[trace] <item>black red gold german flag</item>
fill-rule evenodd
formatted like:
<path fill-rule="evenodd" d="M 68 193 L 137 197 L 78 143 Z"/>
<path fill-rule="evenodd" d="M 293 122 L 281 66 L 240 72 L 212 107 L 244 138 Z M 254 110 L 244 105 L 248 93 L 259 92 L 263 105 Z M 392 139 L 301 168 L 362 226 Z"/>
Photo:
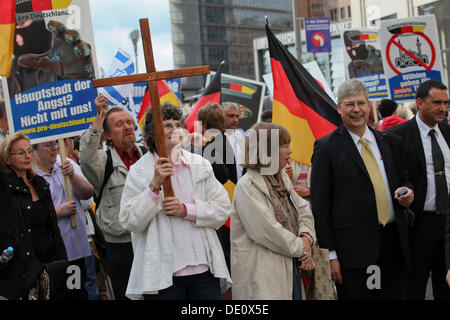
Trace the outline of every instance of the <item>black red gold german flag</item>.
<path fill-rule="evenodd" d="M 292 152 L 291 156 L 293 160 L 311 166 L 311 158 L 313 151 L 314 141 L 330 133 L 341 124 L 341 118 L 337 110 L 334 102 L 311 75 L 289 52 L 273 34 L 266 23 L 266 29 L 269 47 L 274 86 L 273 107 L 273 114 L 272 121 L 286 128 L 291 133 L 291 146 Z"/>

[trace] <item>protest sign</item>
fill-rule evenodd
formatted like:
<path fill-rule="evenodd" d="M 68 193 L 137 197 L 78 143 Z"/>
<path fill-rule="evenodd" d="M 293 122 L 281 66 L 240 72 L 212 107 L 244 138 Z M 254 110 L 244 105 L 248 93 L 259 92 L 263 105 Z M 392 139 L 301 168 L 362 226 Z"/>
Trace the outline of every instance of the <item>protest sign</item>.
<path fill-rule="evenodd" d="M 344 31 L 341 35 L 343 46 L 346 50 L 344 53 L 344 63 L 346 75 L 346 79 L 357 79 L 364 83 L 368 90 L 369 99 L 388 98 L 389 95 L 384 74 L 382 58 L 382 52 L 380 48 L 378 30 L 370 28 L 354 28 L 349 30 Z"/>
<path fill-rule="evenodd" d="M 81 134 L 93 120 L 96 114 L 94 100 L 97 94 L 97 90 L 93 88 L 91 80 L 95 77 L 96 59 L 90 11 L 88 1 L 78 0 L 65 0 L 63 1 L 53 1 L 53 5 L 47 6 L 40 6 L 30 1 L 18 1 L 16 7 L 16 24 L 13 63 L 10 76 L 2 79 L 3 94 L 6 101 L 9 127 L 11 134 L 21 130 L 27 134 L 33 143 L 59 139 Z"/>
<path fill-rule="evenodd" d="M 237 103 L 240 109 L 239 127 L 245 131 L 249 129 L 252 125 L 258 121 L 262 110 L 266 86 L 265 82 L 260 82 L 227 74 L 222 73 L 221 80 L 221 99 L 222 103 L 229 102 Z M 208 75 L 205 87 L 207 86 L 210 80 L 216 73 L 212 72 Z"/>
<path fill-rule="evenodd" d="M 328 95 L 331 99 L 337 102 L 337 100 L 327 81 L 320 68 L 316 61 L 313 61 L 303 64 L 303 66 L 314 78 L 324 90 Z"/>
<path fill-rule="evenodd" d="M 423 82 L 429 79 L 434 79 L 442 82 L 443 68 L 435 17 L 434 15 L 429 15 L 403 19 L 382 20 L 380 23 L 380 40 L 383 53 L 383 64 L 391 99 L 399 101 L 406 100 L 411 100 L 415 98 L 417 88 Z"/>

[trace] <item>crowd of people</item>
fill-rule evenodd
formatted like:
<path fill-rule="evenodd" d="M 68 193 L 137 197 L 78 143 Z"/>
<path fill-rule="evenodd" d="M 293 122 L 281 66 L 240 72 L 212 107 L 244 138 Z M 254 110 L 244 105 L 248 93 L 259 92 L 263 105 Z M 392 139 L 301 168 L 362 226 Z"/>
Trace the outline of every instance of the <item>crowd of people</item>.
<path fill-rule="evenodd" d="M 109 299 L 158 300 L 282 299 L 286 300 L 331 299 L 353 300 L 424 299 L 430 274 L 434 300 L 450 300 L 450 130 L 447 117 L 449 99 L 447 86 L 430 79 L 417 88 L 415 117 L 402 116 L 395 101 L 384 99 L 373 109 L 365 86 L 357 80 L 347 80 L 337 90 L 337 108 L 343 124 L 328 135 L 315 141 L 311 167 L 292 160 L 290 144 L 295 137 L 282 126 L 272 123 L 272 112 L 268 111 L 246 133 L 239 129 L 239 107 L 231 102 L 221 104 L 209 103 L 200 109 L 201 133 L 185 134 L 182 109 L 167 103 L 161 106 L 164 136 L 157 137 L 151 110 L 147 111 L 143 128 L 144 143 L 136 143 L 134 120 L 124 109 L 108 106 L 108 100 L 100 94 L 95 100 L 97 117 L 79 139 L 65 138 L 61 150 L 56 140 L 34 144 L 22 132 L 6 135 L 4 106 L 0 105 L 0 131 L 3 141 L 0 146 L 0 200 L 4 209 L 0 215 L 0 251 L 12 246 L 13 256 L 2 255 L 0 261 L 0 300 L 99 300 L 106 290 Z M 156 139 L 163 139 L 168 157 L 159 156 Z M 175 195 L 165 197 L 163 183 L 169 179 Z M 376 123 L 373 112 L 382 119 Z"/>

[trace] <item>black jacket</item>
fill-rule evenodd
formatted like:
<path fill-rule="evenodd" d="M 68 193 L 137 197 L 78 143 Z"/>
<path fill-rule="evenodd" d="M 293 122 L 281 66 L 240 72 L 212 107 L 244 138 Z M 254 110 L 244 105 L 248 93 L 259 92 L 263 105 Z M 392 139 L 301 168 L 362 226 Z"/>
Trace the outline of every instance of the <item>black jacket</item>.
<path fill-rule="evenodd" d="M 33 285 L 43 269 L 43 263 L 59 260 L 67 259 L 65 248 L 57 223 L 57 219 L 48 184 L 41 176 L 35 176 L 31 182 L 43 203 L 48 210 L 50 217 L 48 221 L 50 252 L 48 261 L 39 261 L 34 253 L 31 232 L 30 223 L 26 216 L 32 205 L 32 197 L 30 192 L 24 181 L 13 173 L 8 174 L 0 171 L 0 201 L 1 205 L 0 216 L 0 252 L 10 246 L 14 248 L 14 257 L 5 265 L 0 265 L 0 295 L 10 299 L 18 299 L 24 296 Z"/>
<path fill-rule="evenodd" d="M 411 206 L 412 210 L 417 214 L 421 214 L 423 211 L 427 190 L 427 172 L 425 160 L 425 155 L 419 129 L 418 127 L 416 118 L 414 117 L 413 119 L 388 129 L 388 131 L 392 132 L 402 138 L 403 143 L 406 147 L 407 160 L 407 169 L 410 175 L 411 182 L 414 186 L 414 201 Z M 443 135 L 448 145 L 450 146 L 450 128 L 443 124 L 439 124 L 439 128 Z"/>
<path fill-rule="evenodd" d="M 347 130 L 342 126 L 331 133 L 315 142 L 312 160 L 311 193 L 312 209 L 319 246 L 330 250 L 336 250 L 341 265 L 344 269 L 363 268 L 375 263 L 379 257 L 380 241 L 376 203 L 374 190 L 369 175 L 359 152 Z M 398 225 L 398 232 L 405 261 L 409 264 L 409 257 L 407 219 L 404 208 L 400 206 L 394 196 L 395 189 L 401 186 L 412 187 L 405 167 L 401 139 L 390 132 L 371 130 L 374 134 L 383 160 L 390 189 L 391 196 Z"/>
<path fill-rule="evenodd" d="M 445 242 L 446 252 L 446 266 L 447 270 L 450 270 L 450 193 L 449 195 L 449 199 L 448 203 L 449 205 L 447 210 L 446 221 L 446 238 Z"/>
<path fill-rule="evenodd" d="M 235 184 L 237 183 L 237 177 L 236 162 L 231 144 L 229 142 L 224 133 L 223 133 L 216 136 L 210 141 L 204 145 L 200 154 L 211 163 L 215 177 L 221 184 L 225 184 L 229 180 Z M 195 153 L 199 153 L 192 145 L 191 152 Z"/>

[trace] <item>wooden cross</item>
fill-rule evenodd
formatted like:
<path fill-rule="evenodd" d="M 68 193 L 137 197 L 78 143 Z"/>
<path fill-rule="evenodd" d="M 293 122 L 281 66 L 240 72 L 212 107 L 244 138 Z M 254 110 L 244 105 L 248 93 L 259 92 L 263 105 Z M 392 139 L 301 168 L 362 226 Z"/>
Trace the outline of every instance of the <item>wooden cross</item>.
<path fill-rule="evenodd" d="M 179 77 L 195 76 L 209 74 L 210 70 L 209 66 L 200 66 L 181 69 L 156 72 L 155 67 L 148 19 L 139 19 L 140 27 L 147 73 L 100 79 L 93 80 L 93 87 L 99 87 L 110 86 L 142 82 L 148 82 L 148 86 L 151 100 L 151 107 L 154 120 L 157 150 L 160 157 L 168 158 L 167 152 L 164 141 L 164 130 L 161 109 L 157 84 L 157 80 L 169 79 Z M 166 178 L 163 184 L 165 197 L 169 197 L 174 196 L 171 179 Z"/>

